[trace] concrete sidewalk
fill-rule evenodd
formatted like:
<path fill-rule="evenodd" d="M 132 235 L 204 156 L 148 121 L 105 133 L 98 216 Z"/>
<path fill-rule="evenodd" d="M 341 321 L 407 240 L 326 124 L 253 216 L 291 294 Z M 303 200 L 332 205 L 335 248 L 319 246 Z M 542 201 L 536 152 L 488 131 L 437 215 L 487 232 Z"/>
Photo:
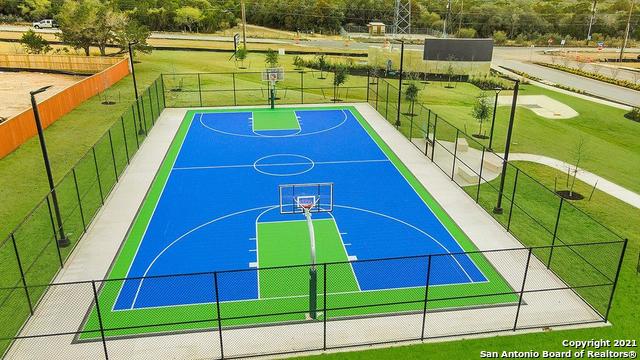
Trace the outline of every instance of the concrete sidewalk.
<path fill-rule="evenodd" d="M 637 208 L 640 208 L 640 195 L 588 171 L 581 168 L 578 168 L 576 176 L 578 179 L 592 186 L 594 186 L 597 182 L 597 189 L 598 189 L 620 200 Z M 564 172 L 569 168 L 573 170 L 573 165 L 560 160 L 540 155 L 519 153 L 512 153 L 509 157 L 509 161 L 527 161 L 545 165 Z"/>

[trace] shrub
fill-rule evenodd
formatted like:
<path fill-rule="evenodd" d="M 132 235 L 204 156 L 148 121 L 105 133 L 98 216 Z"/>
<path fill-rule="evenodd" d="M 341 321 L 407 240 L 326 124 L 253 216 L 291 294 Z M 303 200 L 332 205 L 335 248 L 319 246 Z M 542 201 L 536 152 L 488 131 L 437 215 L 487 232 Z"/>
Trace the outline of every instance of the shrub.
<path fill-rule="evenodd" d="M 471 28 L 462 28 L 456 33 L 456 37 L 459 38 L 475 38 L 477 33 L 477 32 L 475 29 Z"/>
<path fill-rule="evenodd" d="M 505 44 L 507 40 L 507 36 L 505 32 L 503 31 L 495 31 L 493 34 L 493 38 L 495 43 L 499 45 Z"/>
<path fill-rule="evenodd" d="M 634 107 L 631 111 L 626 114 L 625 113 L 625 117 L 631 120 L 636 122 L 640 122 L 640 108 L 638 107 Z"/>
<path fill-rule="evenodd" d="M 30 29 L 21 36 L 20 42 L 25 49 L 27 53 L 32 54 L 45 54 L 53 49 L 46 40 L 40 35 L 36 33 Z"/>

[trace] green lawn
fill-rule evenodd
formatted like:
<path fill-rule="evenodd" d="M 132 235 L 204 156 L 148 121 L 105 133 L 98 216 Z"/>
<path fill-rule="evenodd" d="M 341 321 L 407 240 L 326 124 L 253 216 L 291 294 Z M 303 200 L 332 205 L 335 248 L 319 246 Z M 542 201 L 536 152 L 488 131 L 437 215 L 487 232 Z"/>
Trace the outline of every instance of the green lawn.
<path fill-rule="evenodd" d="M 580 167 L 597 174 L 631 190 L 640 193 L 640 166 L 633 166 L 640 163 L 640 124 L 624 118 L 625 110 L 607 106 L 532 85 L 521 85 L 519 95 L 545 95 L 566 104 L 578 112 L 579 116 L 571 119 L 561 120 L 543 118 L 526 108 L 518 107 L 514 127 L 511 151 L 544 155 L 571 163 L 576 161 L 576 149 L 580 140 L 584 138 L 584 147 Z M 440 116 L 460 129 L 466 129 L 469 134 L 478 132 L 479 124 L 473 117 L 471 112 L 475 96 L 480 94 L 481 90 L 470 84 L 458 84 L 452 89 L 446 89 L 441 82 L 430 82 L 420 93 L 421 101 Z M 497 111 L 493 149 L 499 152 L 504 150 L 510 107 L 501 105 Z M 490 120 L 483 125 L 483 131 L 489 132 Z M 493 91 L 487 92 L 493 106 Z M 510 96 L 512 92 L 504 91 L 499 95 Z M 403 112 L 409 107 L 405 105 Z M 427 117 L 422 112 L 421 117 Z M 488 145 L 488 139 L 483 144 Z"/>

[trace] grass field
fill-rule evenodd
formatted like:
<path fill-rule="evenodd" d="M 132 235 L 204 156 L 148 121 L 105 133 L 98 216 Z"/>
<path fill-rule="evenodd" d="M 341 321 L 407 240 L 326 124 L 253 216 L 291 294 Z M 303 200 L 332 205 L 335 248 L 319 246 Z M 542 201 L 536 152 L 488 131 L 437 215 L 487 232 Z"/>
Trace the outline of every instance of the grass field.
<path fill-rule="evenodd" d="M 525 84 L 522 88 L 522 94 L 544 94 L 569 104 L 582 115 L 574 119 L 561 121 L 542 119 L 525 109 L 518 109 L 512 151 L 536 153 L 571 161 L 571 153 L 580 137 L 585 137 L 587 153 L 580 166 L 638 192 L 638 168 L 631 165 L 639 162 L 640 152 L 637 140 L 639 129 L 637 124 L 623 118 L 622 111 Z M 579 204 L 590 214 L 603 220 L 606 225 L 628 237 L 630 241 L 612 314 L 613 327 L 594 330 L 590 329 L 548 334 L 521 335 L 514 337 L 479 340 L 467 340 L 460 342 L 381 350 L 343 355 L 330 355 L 329 358 L 370 358 L 374 356 L 384 357 L 421 358 L 426 354 L 445 357 L 456 356 L 463 358 L 480 350 L 525 349 L 561 349 L 560 340 L 571 337 L 586 338 L 590 337 L 625 338 L 638 333 L 638 325 L 629 314 L 637 313 L 638 281 L 635 269 L 638 252 L 638 235 L 640 231 L 638 210 L 597 191 L 592 202 Z M 111 107 L 100 106 L 98 97 L 91 99 L 47 129 L 46 133 L 55 177 L 60 179 L 118 118 L 130 104 L 124 100 L 132 98 L 131 80 L 129 76 L 107 91 L 114 97 L 120 96 L 123 101 Z M 0 161 L 0 193 L 4 201 L 0 205 L 0 215 L 3 219 L 0 229 L 0 234 L 7 234 L 47 192 L 39 146 L 36 139 L 32 139 L 19 149 Z M 141 63 L 136 64 L 140 87 L 146 86 L 161 72 L 235 71 L 235 67 L 225 54 L 158 51 L 150 55 L 141 56 Z M 477 124 L 470 115 L 474 95 L 480 91 L 470 84 L 458 84 L 455 89 L 447 89 L 435 82 L 426 87 L 420 96 L 425 103 L 454 124 L 474 130 Z M 497 150 L 501 150 L 508 113 L 508 108 L 500 108 L 496 128 Z M 530 174 L 552 186 L 554 171 L 531 165 Z M 262 55 L 251 54 L 252 63 L 258 68 L 262 68 Z M 545 203 L 535 202 L 532 207 L 543 207 Z M 291 56 L 282 59 L 290 67 Z"/>

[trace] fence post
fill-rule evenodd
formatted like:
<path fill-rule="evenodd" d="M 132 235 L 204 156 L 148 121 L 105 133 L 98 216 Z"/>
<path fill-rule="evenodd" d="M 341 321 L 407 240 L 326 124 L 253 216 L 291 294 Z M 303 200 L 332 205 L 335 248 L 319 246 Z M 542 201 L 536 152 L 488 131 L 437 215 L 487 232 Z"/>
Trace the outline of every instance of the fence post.
<path fill-rule="evenodd" d="M 376 94 L 375 105 L 376 111 L 378 110 L 378 106 L 379 92 L 379 84 L 380 78 L 378 77 L 376 77 Z"/>
<path fill-rule="evenodd" d="M 433 137 L 431 145 L 432 145 L 431 158 L 432 162 L 434 162 L 434 157 L 436 141 L 436 134 L 437 126 L 438 114 L 435 114 L 434 125 L 433 133 Z"/>
<path fill-rule="evenodd" d="M 618 265 L 611 292 L 610 297 L 605 315 L 604 320 L 605 324 L 607 322 L 613 299 L 616 288 L 623 261 L 624 255 L 625 254 L 628 242 L 628 239 L 624 239 L 623 247 L 620 256 Z"/>
<path fill-rule="evenodd" d="M 508 231 L 510 230 L 510 226 L 514 204 L 515 194 L 516 194 L 517 184 L 519 172 L 519 168 L 516 168 L 516 172 L 512 193 L 511 201 L 508 219 L 507 230 Z"/>
<path fill-rule="evenodd" d="M 200 73 L 197 73 L 198 88 L 199 100 L 200 107 L 204 106 L 203 105 L 202 99 L 201 82 Z M 234 94 L 235 96 L 235 91 Z"/>
<path fill-rule="evenodd" d="M 139 100 L 141 106 L 142 112 L 142 120 L 144 125 L 145 137 L 148 133 L 148 128 L 146 118 L 146 113 L 144 107 L 144 97 L 140 97 Z"/>
<path fill-rule="evenodd" d="M 61 269 L 64 266 L 61 253 L 58 241 L 57 234 L 56 226 L 54 220 L 50 202 L 49 197 L 47 194 L 46 200 L 49 214 L 52 228 L 53 236 L 54 234 L 53 239 L 55 243 Z"/>
<path fill-rule="evenodd" d="M 323 315 L 324 313 L 323 320 L 323 350 L 327 350 L 327 293 L 327 264 L 323 262 L 323 270 L 324 274 L 323 279 Z"/>
<path fill-rule="evenodd" d="M 72 168 L 73 177 L 75 186 L 79 209 L 80 214 L 84 232 L 86 232 L 86 226 L 81 199 L 79 190 L 78 185 L 77 177 L 75 168 Z"/>
<path fill-rule="evenodd" d="M 413 119 L 414 118 L 413 113 L 414 112 L 410 111 L 410 116 L 409 114 L 410 122 L 410 127 L 409 136 L 409 140 L 412 141 L 413 125 L 414 122 Z"/>
<path fill-rule="evenodd" d="M 233 94 L 234 102 L 234 106 L 237 106 L 237 96 L 236 91 L 237 93 L 236 86 L 235 72 L 233 72 L 232 75 Z"/>
<path fill-rule="evenodd" d="M 137 127 L 135 115 L 135 111 L 133 109 L 133 104 L 131 108 L 132 109 L 133 121 L 134 132 L 134 136 L 136 143 L 136 148 L 139 149 L 140 145 L 138 135 L 139 137 L 139 132 Z"/>
<path fill-rule="evenodd" d="M 126 130 L 125 131 L 124 120 L 122 116 L 121 115 L 120 119 L 123 136 L 124 143 L 125 147 L 125 152 L 127 160 L 127 164 L 130 164 L 130 159 L 127 141 Z"/>
<path fill-rule="evenodd" d="M 23 287 L 24 288 L 28 304 L 30 310 L 30 314 L 33 315 L 34 311 L 33 312 L 33 307 L 28 290 L 24 272 L 18 250 L 14 234 L 15 233 L 11 233 L 11 238 L 16 258 L 17 261 Z"/>
<path fill-rule="evenodd" d="M 216 303 L 217 319 L 219 336 L 220 348 L 221 359 L 224 359 L 223 342 L 222 330 L 221 317 L 220 304 L 218 280 L 218 271 L 214 272 L 214 281 L 215 289 Z M 260 270 L 255 270 L 258 271 Z"/>
<path fill-rule="evenodd" d="M 523 297 L 528 271 L 529 266 L 532 252 L 532 248 L 529 248 L 523 279 L 519 296 L 519 299 L 516 313 L 514 322 L 513 331 L 516 331 L 518 319 Z"/>
<path fill-rule="evenodd" d="M 149 96 L 150 109 L 151 113 L 151 120 L 152 126 L 155 125 L 155 117 L 153 109 L 153 100 L 151 94 L 151 85 L 148 89 L 147 87 L 147 92 Z"/>
<path fill-rule="evenodd" d="M 429 141 L 429 134 L 431 126 L 430 122 L 431 120 L 431 109 L 428 109 L 428 113 L 427 124 L 426 133 L 424 137 L 425 139 L 425 146 L 424 155 L 428 157 Z"/>
<path fill-rule="evenodd" d="M 452 168 L 451 179 L 453 181 L 454 181 L 454 177 L 456 164 L 457 156 L 457 147 L 458 141 L 459 131 L 460 130 L 456 129 L 456 136 L 454 144 L 453 164 Z"/>
<path fill-rule="evenodd" d="M 486 148 L 483 146 L 482 150 L 480 166 L 478 184 L 477 183 L 476 203 L 479 203 L 479 196 L 481 183 L 482 179 L 483 167 L 484 163 L 484 159 Z"/>
<path fill-rule="evenodd" d="M 101 200 L 102 205 L 104 205 L 104 197 L 102 189 L 100 176 L 99 169 L 97 161 L 97 159 L 95 151 L 95 144 L 93 148 L 92 146 L 92 151 L 93 155 L 95 168 L 96 172 L 98 185 L 100 194 Z"/>
<path fill-rule="evenodd" d="M 161 89 L 162 87 L 161 93 L 162 91 L 163 108 L 166 108 L 165 88 L 164 81 L 164 76 L 165 75 L 161 74 Z"/>
<path fill-rule="evenodd" d="M 385 117 L 388 121 L 388 115 L 389 97 L 389 84 L 387 81 L 386 86 L 386 102 L 385 113 Z"/>
<path fill-rule="evenodd" d="M 428 260 L 427 272 L 426 277 L 425 292 L 423 310 L 422 328 L 421 335 L 421 341 L 423 341 L 425 337 L 426 317 L 428 298 L 428 290 L 430 283 L 430 276 L 431 266 L 432 256 L 430 253 L 427 258 Z"/>
<path fill-rule="evenodd" d="M 160 103 L 160 101 L 158 93 L 159 93 L 158 86 L 158 80 L 154 81 L 155 90 L 157 106 L 158 110 L 158 116 L 159 118 L 160 114 L 162 111 Z"/>
<path fill-rule="evenodd" d="M 300 86 L 301 100 L 301 104 L 304 104 L 304 71 L 300 71 Z"/>
<path fill-rule="evenodd" d="M 93 291 L 95 304 L 96 308 L 96 311 L 99 323 L 101 338 L 103 346 L 105 357 L 105 359 L 109 359 L 104 331 L 104 326 L 101 314 L 98 297 L 97 291 L 95 283 L 95 279 L 91 281 Z"/>
<path fill-rule="evenodd" d="M 366 99 L 367 103 L 369 102 L 369 98 L 370 84 L 370 69 L 367 69 L 367 80 L 366 78 L 367 84 Z"/>
<path fill-rule="evenodd" d="M 559 226 L 559 222 L 564 201 L 564 200 L 563 196 L 562 198 L 561 196 L 556 219 L 556 222 L 554 226 L 554 230 L 552 240 L 549 256 L 547 263 L 547 269 L 551 268 L 550 267 L 551 262 L 555 244 L 555 241 L 557 237 L 557 231 Z"/>
<path fill-rule="evenodd" d="M 112 138 L 111 129 L 108 130 L 108 135 L 110 146 L 114 171 L 116 182 L 118 181 L 118 173 L 117 169 L 115 156 Z"/>

